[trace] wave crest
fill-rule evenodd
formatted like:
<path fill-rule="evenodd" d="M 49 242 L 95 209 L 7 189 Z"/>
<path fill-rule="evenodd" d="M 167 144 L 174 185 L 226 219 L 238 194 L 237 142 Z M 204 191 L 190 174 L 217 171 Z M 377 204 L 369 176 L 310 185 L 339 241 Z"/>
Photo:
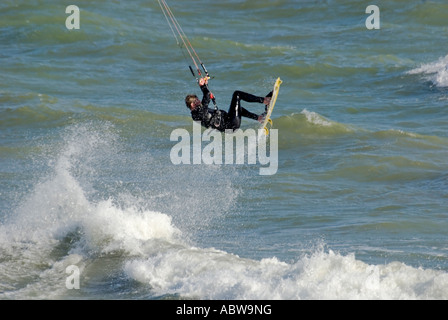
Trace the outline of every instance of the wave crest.
<path fill-rule="evenodd" d="M 441 58 L 437 61 L 431 63 L 423 64 L 419 67 L 414 69 L 407 72 L 407 74 L 413 75 L 417 74 L 424 75 L 426 80 L 431 81 L 435 86 L 440 87 L 448 87 L 448 55 Z"/>

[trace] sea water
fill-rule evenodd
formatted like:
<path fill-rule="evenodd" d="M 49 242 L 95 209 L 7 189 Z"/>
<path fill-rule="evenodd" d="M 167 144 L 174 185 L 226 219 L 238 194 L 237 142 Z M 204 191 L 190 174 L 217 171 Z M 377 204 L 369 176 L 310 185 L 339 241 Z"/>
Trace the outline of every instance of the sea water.
<path fill-rule="evenodd" d="M 212 76 L 209 84 L 221 109 L 227 110 L 233 91 L 240 90 L 262 96 L 268 94 L 277 76 L 284 80 L 273 116 L 273 128 L 278 130 L 278 167 L 275 175 L 261 176 L 258 164 L 173 164 L 169 156 L 176 143 L 169 139 L 174 129 L 191 131 L 192 121 L 184 102 L 186 94 L 201 94 L 176 43 L 157 1 L 74 1 L 79 10 L 79 29 L 67 29 L 67 5 L 52 0 L 26 1 L 3 0 L 0 7 L 0 299 L 434 299 L 448 299 L 448 57 L 447 1 L 267 1 L 172 1 L 168 3 Z M 379 29 L 366 27 L 368 5 L 376 5 L 379 10 Z M 243 118 L 242 129 L 258 130 L 257 122 Z M 244 107 L 255 113 L 263 112 L 263 105 L 244 103 Z"/>

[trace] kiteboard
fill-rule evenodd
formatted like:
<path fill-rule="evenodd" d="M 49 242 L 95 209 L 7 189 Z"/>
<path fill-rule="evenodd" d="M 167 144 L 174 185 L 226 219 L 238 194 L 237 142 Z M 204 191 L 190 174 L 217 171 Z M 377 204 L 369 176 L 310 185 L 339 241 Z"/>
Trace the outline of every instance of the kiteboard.
<path fill-rule="evenodd" d="M 273 110 L 279 93 L 280 85 L 282 84 L 282 80 L 279 78 L 277 78 L 276 82 L 275 82 L 270 103 L 268 107 L 267 108 L 265 117 L 259 129 L 263 129 L 263 131 L 266 136 L 269 135 L 269 131 L 268 126 L 272 127 L 273 123 L 271 116 Z"/>

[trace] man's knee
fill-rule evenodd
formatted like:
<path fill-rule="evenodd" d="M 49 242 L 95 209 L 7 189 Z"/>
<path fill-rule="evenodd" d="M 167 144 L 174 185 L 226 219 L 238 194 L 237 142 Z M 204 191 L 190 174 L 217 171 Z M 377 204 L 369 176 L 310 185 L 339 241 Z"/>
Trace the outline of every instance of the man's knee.
<path fill-rule="evenodd" d="M 238 91 L 234 91 L 233 96 L 235 98 L 241 95 L 242 92 L 237 90 Z"/>

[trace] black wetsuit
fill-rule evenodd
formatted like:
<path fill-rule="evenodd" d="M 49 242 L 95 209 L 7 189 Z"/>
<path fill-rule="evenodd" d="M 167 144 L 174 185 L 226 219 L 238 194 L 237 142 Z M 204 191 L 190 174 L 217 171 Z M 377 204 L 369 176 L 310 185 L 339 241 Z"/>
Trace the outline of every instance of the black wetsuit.
<path fill-rule="evenodd" d="M 227 129 L 236 130 L 241 126 L 241 117 L 245 117 L 257 120 L 259 116 L 246 110 L 245 108 L 241 107 L 240 101 L 264 103 L 264 97 L 259 97 L 240 91 L 235 91 L 233 95 L 231 103 L 228 112 L 221 110 L 216 110 L 208 108 L 210 101 L 210 92 L 205 84 L 201 89 L 203 93 L 202 105 L 191 111 L 191 115 L 193 120 L 201 122 L 201 125 L 207 128 L 213 128 L 223 132 Z"/>

